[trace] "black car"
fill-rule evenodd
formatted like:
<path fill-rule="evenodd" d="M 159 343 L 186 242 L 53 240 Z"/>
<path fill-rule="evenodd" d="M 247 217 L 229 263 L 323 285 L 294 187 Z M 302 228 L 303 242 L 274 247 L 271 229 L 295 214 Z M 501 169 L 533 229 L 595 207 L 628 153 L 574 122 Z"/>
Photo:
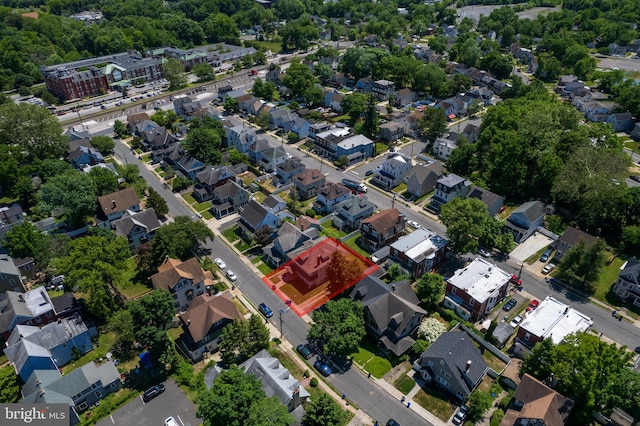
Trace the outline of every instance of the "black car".
<path fill-rule="evenodd" d="M 373 174 L 374 174 L 374 170 L 367 170 L 365 174 L 365 176 L 369 176 Z"/>
<path fill-rule="evenodd" d="M 386 422 L 386 426 L 400 426 L 400 424 L 396 421 L 393 419 L 389 419 L 387 423 Z"/>
<path fill-rule="evenodd" d="M 512 298 L 503 305 L 502 309 L 507 312 L 514 308 L 516 306 L 517 302 L 514 298 Z"/>
<path fill-rule="evenodd" d="M 301 344 L 296 347 L 296 350 L 306 359 L 308 359 L 312 357 L 312 354 L 310 348 L 305 344 Z"/>
<path fill-rule="evenodd" d="M 143 400 L 145 403 L 151 400 L 165 391 L 165 388 L 163 384 L 159 384 L 150 388 L 146 391 L 144 392 L 143 396 Z"/>

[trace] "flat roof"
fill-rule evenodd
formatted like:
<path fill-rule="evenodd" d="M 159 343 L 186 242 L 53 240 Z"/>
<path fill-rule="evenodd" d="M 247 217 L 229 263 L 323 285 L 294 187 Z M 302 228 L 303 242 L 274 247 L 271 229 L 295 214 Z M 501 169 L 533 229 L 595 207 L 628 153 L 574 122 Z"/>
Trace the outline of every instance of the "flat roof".
<path fill-rule="evenodd" d="M 373 141 L 363 135 L 360 134 L 344 139 L 336 145 L 344 149 L 348 149 L 353 147 L 369 145 L 373 143 Z"/>
<path fill-rule="evenodd" d="M 551 338 L 554 344 L 558 344 L 562 342 L 566 336 L 573 333 L 586 331 L 593 323 L 592 319 L 584 314 L 561 302 L 549 295 L 545 300 L 542 301 L 536 309 L 528 313 L 526 317 L 519 326 L 533 335 L 543 338 Z"/>
<path fill-rule="evenodd" d="M 463 290 L 479 303 L 483 303 L 490 297 L 497 294 L 499 289 L 510 281 L 511 275 L 498 267 L 481 258 L 477 258 L 464 268 L 458 270 L 447 281 L 457 288 Z"/>

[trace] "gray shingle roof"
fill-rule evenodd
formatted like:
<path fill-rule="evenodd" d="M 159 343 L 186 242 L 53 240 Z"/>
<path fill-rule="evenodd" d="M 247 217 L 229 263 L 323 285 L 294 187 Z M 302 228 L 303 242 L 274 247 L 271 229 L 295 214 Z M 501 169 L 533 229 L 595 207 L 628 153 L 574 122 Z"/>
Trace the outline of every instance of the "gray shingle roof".
<path fill-rule="evenodd" d="M 252 200 L 245 206 L 240 214 L 241 218 L 255 229 L 262 221 L 268 212 L 268 210 L 262 205 L 256 201 Z"/>
<path fill-rule="evenodd" d="M 147 233 L 154 231 L 160 227 L 160 223 L 154 209 L 150 208 L 139 212 L 134 212 L 119 219 L 112 222 L 112 227 L 114 228 L 116 235 L 127 237 L 136 225 L 144 228 Z"/>

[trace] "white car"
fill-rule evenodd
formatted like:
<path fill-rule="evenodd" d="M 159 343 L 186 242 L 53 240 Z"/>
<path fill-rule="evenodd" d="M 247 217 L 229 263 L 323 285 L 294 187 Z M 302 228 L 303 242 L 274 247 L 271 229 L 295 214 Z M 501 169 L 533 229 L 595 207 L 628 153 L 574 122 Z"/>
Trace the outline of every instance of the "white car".
<path fill-rule="evenodd" d="M 555 269 L 556 265 L 552 263 L 548 263 L 550 264 L 545 265 L 542 270 L 542 273 L 546 275 L 547 274 L 548 274 Z"/>
<path fill-rule="evenodd" d="M 408 221 L 408 224 L 412 227 L 418 229 L 420 228 L 420 224 L 416 221 Z"/>
<path fill-rule="evenodd" d="M 523 321 L 523 317 L 520 315 L 519 315 L 512 319 L 512 320 L 510 323 L 510 324 L 514 329 Z"/>
<path fill-rule="evenodd" d="M 220 258 L 215 258 L 214 261 L 220 269 L 222 269 L 226 268 L 226 265 L 224 261 Z"/>
<path fill-rule="evenodd" d="M 165 419 L 165 426 L 180 426 L 176 420 L 172 417 L 167 417 L 169 418 Z"/>
<path fill-rule="evenodd" d="M 237 279 L 237 277 L 235 273 L 231 270 L 227 270 L 226 272 L 226 276 L 232 281 L 236 281 Z"/>

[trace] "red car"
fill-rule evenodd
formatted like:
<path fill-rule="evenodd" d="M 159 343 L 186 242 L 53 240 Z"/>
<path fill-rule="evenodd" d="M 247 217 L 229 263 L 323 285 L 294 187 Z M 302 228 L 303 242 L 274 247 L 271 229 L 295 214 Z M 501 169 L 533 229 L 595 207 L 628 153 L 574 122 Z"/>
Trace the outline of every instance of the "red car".
<path fill-rule="evenodd" d="M 517 275 L 512 275 L 510 281 L 510 282 L 519 286 L 523 285 L 522 284 L 522 280 L 518 279 Z"/>
<path fill-rule="evenodd" d="M 529 305 L 527 308 L 527 312 L 533 311 L 534 310 L 538 307 L 539 303 L 537 300 L 533 300 Z"/>

